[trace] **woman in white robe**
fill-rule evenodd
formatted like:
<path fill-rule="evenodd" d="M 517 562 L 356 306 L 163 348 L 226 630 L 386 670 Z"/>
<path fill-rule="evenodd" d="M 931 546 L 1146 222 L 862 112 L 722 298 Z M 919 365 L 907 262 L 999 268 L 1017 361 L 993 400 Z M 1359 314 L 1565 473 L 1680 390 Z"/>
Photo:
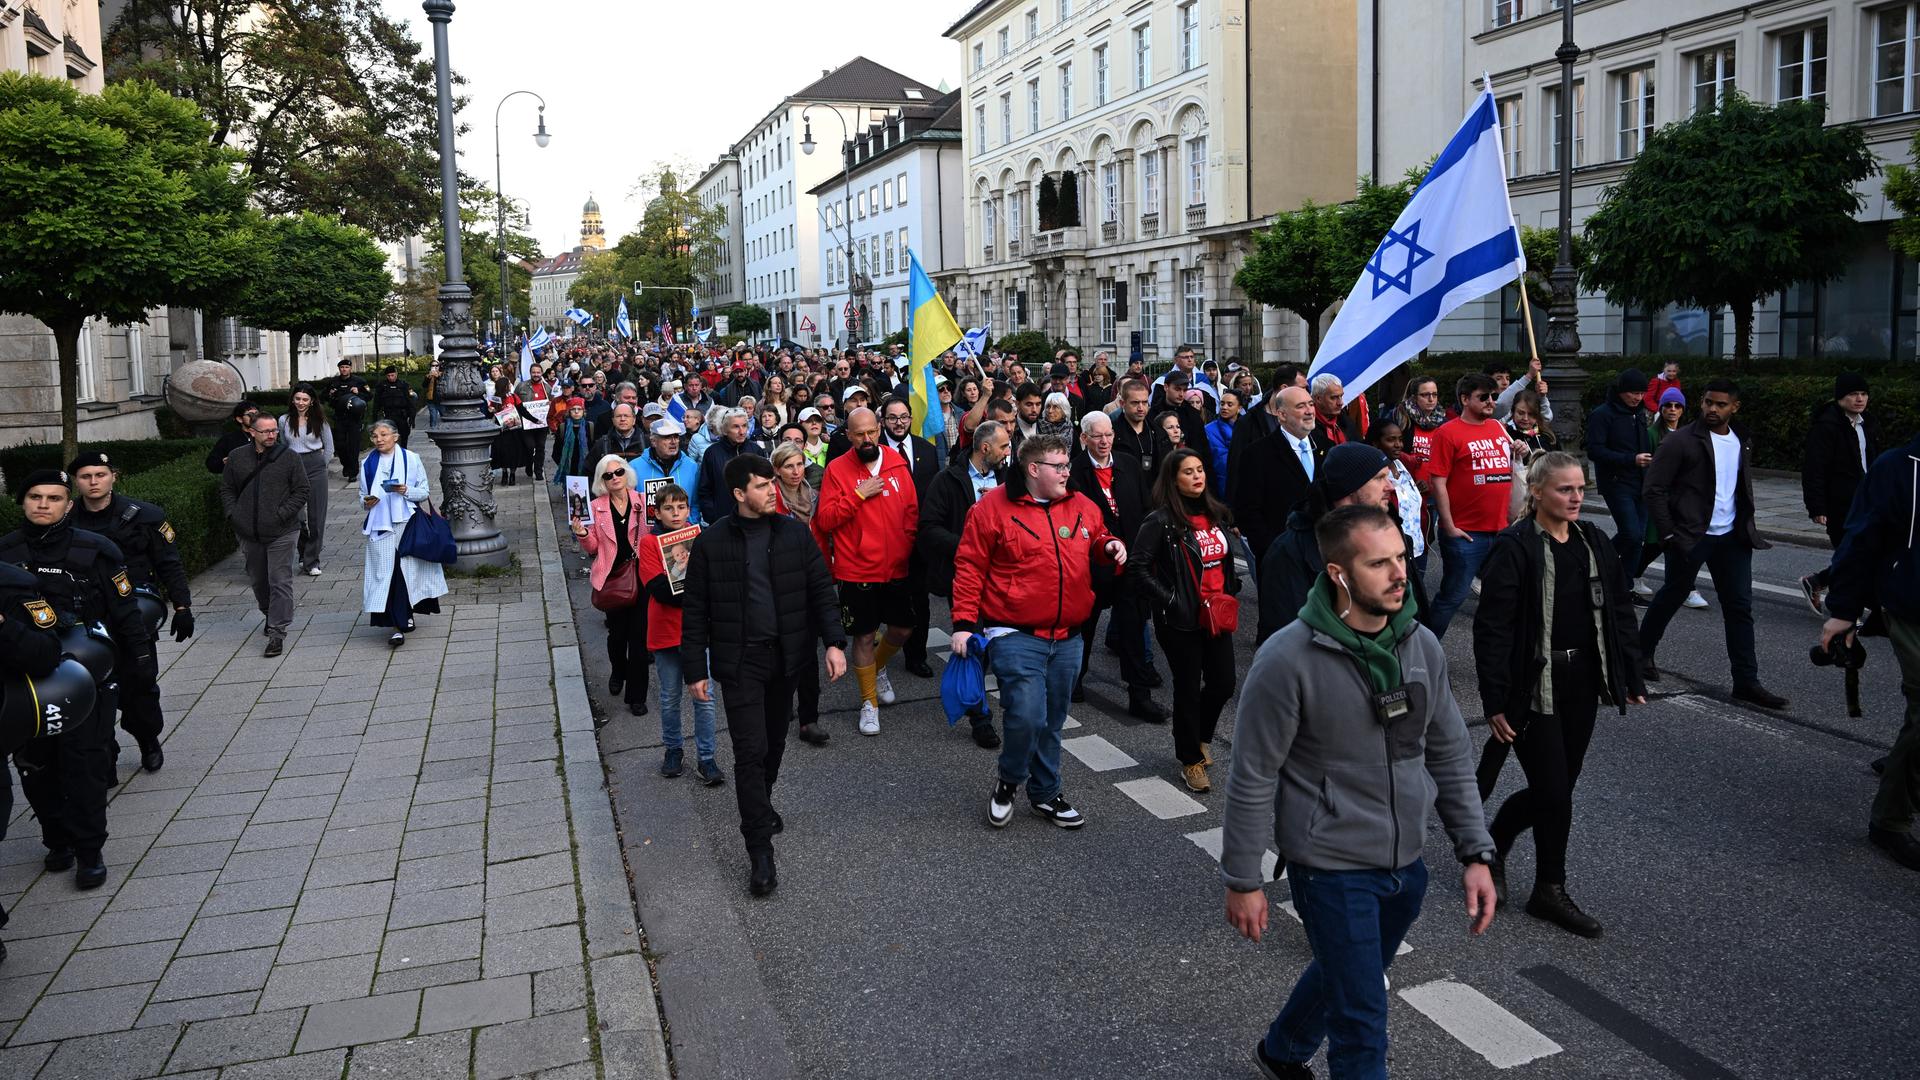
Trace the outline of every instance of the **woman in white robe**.
<path fill-rule="evenodd" d="M 399 542 L 408 521 L 429 497 L 429 483 L 422 459 L 417 454 L 398 446 L 398 430 L 386 420 L 375 424 L 370 434 L 373 450 L 362 463 L 360 492 L 367 515 L 363 530 L 366 537 L 363 577 L 363 610 L 369 613 L 371 625 L 394 628 L 388 642 L 395 648 L 405 642 L 404 634 L 414 628 L 413 614 L 439 613 L 438 598 L 449 591 L 440 564 L 398 554 Z"/>

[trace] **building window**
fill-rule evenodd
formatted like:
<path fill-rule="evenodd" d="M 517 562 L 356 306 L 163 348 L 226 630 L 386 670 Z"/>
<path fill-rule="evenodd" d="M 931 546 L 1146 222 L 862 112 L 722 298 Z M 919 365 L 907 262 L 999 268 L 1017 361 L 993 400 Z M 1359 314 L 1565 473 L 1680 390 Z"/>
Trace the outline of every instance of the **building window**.
<path fill-rule="evenodd" d="M 982 327 L 991 327 L 995 317 L 995 298 L 991 288 L 981 288 L 982 322 Z"/>
<path fill-rule="evenodd" d="M 895 255 L 894 236 L 893 232 L 883 233 L 884 263 L 884 273 L 891 274 L 895 273 Z"/>
<path fill-rule="evenodd" d="M 866 218 L 868 211 L 867 192 L 863 190 L 856 193 L 856 216 L 861 219 Z"/>
<path fill-rule="evenodd" d="M 882 205 L 884 209 L 891 209 L 894 204 L 893 189 L 892 180 L 887 180 L 882 182 L 881 189 Z"/>
<path fill-rule="evenodd" d="M 1151 23 L 1145 23 L 1132 28 L 1134 71 L 1134 87 L 1137 91 L 1150 85 L 1151 77 Z"/>
<path fill-rule="evenodd" d="M 998 57 L 1005 58 L 1010 52 L 1010 28 L 1002 27 L 997 32 Z"/>
<path fill-rule="evenodd" d="M 1014 242 L 1020 240 L 1024 213 L 1024 197 L 1022 192 L 1017 190 L 1007 193 L 1007 235 L 1010 242 Z"/>
<path fill-rule="evenodd" d="M 1200 267 L 1182 270 L 1183 294 L 1183 329 L 1182 344 L 1200 345 L 1204 339 L 1205 300 L 1203 271 Z"/>
<path fill-rule="evenodd" d="M 1523 131 L 1522 118 L 1523 100 L 1518 94 L 1498 100 L 1497 107 L 1502 142 L 1504 147 L 1506 172 L 1509 178 L 1523 173 Z"/>
<path fill-rule="evenodd" d="M 1873 115 L 1883 116 L 1912 111 L 1916 108 L 1915 67 L 1916 31 L 1920 22 L 1920 4 L 1906 3 L 1879 11 L 1875 16 L 1873 75 Z"/>
<path fill-rule="evenodd" d="M 1116 336 L 1116 288 L 1114 279 L 1102 278 L 1098 280 L 1099 310 L 1099 344 L 1110 346 L 1114 344 Z"/>
<path fill-rule="evenodd" d="M 1011 106 L 1011 94 L 1007 93 L 1000 96 L 1000 129 L 1001 143 L 1005 144 L 1011 141 L 1011 119 L 1012 115 Z"/>
<path fill-rule="evenodd" d="M 1027 81 L 1027 112 L 1029 133 L 1039 132 L 1041 124 L 1040 81 L 1037 77 Z"/>
<path fill-rule="evenodd" d="M 1653 68 L 1649 66 L 1617 74 L 1618 97 L 1616 158 L 1629 160 L 1641 151 L 1653 130 L 1655 95 Z"/>
<path fill-rule="evenodd" d="M 895 187 L 897 204 L 901 206 L 907 205 L 908 199 L 908 179 L 907 174 L 903 172 L 896 179 Z"/>
<path fill-rule="evenodd" d="M 891 324 L 891 301 L 883 299 L 880 304 L 880 319 L 879 336 L 884 337 L 890 335 L 892 331 Z"/>
<path fill-rule="evenodd" d="M 1057 22 L 1064 23 L 1070 19 L 1072 14 L 1072 4 L 1071 0 L 1057 0 Z"/>
<path fill-rule="evenodd" d="M 1023 312 L 1021 302 L 1021 294 L 1015 287 L 1008 287 L 1005 291 L 1005 298 L 1009 333 L 1017 333 L 1021 329 Z"/>
<path fill-rule="evenodd" d="M 1180 70 L 1184 72 L 1192 70 L 1200 65 L 1199 44 L 1200 40 L 1196 0 L 1189 0 L 1177 9 L 1178 40 L 1180 60 Z"/>
<path fill-rule="evenodd" d="M 1824 23 L 1777 35 L 1776 101 L 1781 102 L 1796 100 L 1824 100 L 1827 86 L 1827 31 Z"/>
<path fill-rule="evenodd" d="M 898 244 L 900 255 L 900 266 L 901 272 L 906 272 L 908 268 L 908 253 L 909 235 L 908 228 L 903 226 L 898 231 Z"/>
<path fill-rule="evenodd" d="M 1159 180 L 1159 152 L 1157 148 L 1150 147 L 1141 151 L 1140 166 L 1140 208 L 1142 215 L 1158 214 L 1160 197 Z"/>
<path fill-rule="evenodd" d="M 1187 141 L 1187 205 L 1191 207 L 1204 206 L 1206 202 L 1206 138 L 1203 134 Z"/>
<path fill-rule="evenodd" d="M 996 207 L 993 199 L 990 197 L 982 200 L 981 208 L 983 242 L 990 249 L 996 242 Z"/>
<path fill-rule="evenodd" d="M 988 137 L 987 112 L 985 104 L 975 108 L 975 118 L 976 144 L 975 149 L 976 155 L 986 153 Z"/>
<path fill-rule="evenodd" d="M 1719 357 L 1724 336 L 1724 309 L 1717 308 L 1710 310 L 1672 305 L 1656 310 L 1630 305 L 1622 310 L 1622 354 L 1627 355 L 1687 355 L 1705 357 Z"/>
<path fill-rule="evenodd" d="M 1096 105 L 1103 105 L 1108 102 L 1110 94 L 1110 70 L 1108 45 L 1101 45 L 1094 48 L 1093 53 L 1095 72 L 1094 94 Z"/>
<path fill-rule="evenodd" d="M 1070 119 L 1073 114 L 1072 101 L 1073 88 L 1072 75 L 1072 64 L 1068 62 L 1060 65 L 1058 70 L 1059 78 L 1060 116 L 1062 120 Z"/>
<path fill-rule="evenodd" d="M 1152 273 L 1138 275 L 1136 279 L 1136 307 L 1135 324 L 1141 333 L 1144 346 L 1151 347 L 1157 335 L 1157 304 L 1156 279 Z"/>
<path fill-rule="evenodd" d="M 1546 113 L 1542 142 L 1545 149 L 1546 169 L 1551 171 L 1559 169 L 1559 126 L 1561 115 L 1561 93 L 1558 85 L 1545 88 L 1543 97 Z M 1574 112 L 1571 123 L 1572 165 L 1578 167 L 1585 164 L 1584 141 L 1585 100 L 1584 81 L 1576 81 L 1573 86 Z"/>
<path fill-rule="evenodd" d="M 985 51 L 985 47 L 983 42 L 977 42 L 973 45 L 972 54 L 972 66 L 974 71 L 978 72 L 984 67 Z"/>
<path fill-rule="evenodd" d="M 1491 24 L 1495 27 L 1503 27 L 1518 21 L 1524 17 L 1524 0 L 1491 0 Z"/>
<path fill-rule="evenodd" d="M 1118 222 L 1120 210 L 1120 166 L 1116 163 L 1108 163 L 1102 166 L 1102 219 L 1104 223 Z"/>
<path fill-rule="evenodd" d="M 1039 25 L 1037 9 L 1031 9 L 1025 13 L 1025 39 L 1030 42 L 1037 38 Z"/>
<path fill-rule="evenodd" d="M 1735 46 L 1731 43 L 1693 55 L 1693 111 L 1699 112 L 1718 105 L 1735 87 Z"/>

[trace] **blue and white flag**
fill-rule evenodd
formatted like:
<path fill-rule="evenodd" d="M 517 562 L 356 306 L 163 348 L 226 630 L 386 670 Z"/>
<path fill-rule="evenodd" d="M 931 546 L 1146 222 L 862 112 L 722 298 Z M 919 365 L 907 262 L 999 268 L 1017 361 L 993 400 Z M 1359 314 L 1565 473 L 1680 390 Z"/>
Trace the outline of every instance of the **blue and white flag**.
<path fill-rule="evenodd" d="M 1518 278 L 1525 265 L 1509 201 L 1503 168 L 1504 156 L 1493 93 L 1483 91 L 1365 267 L 1324 338 L 1312 363 L 1311 374 L 1331 373 L 1340 377 L 1349 400 L 1431 343 L 1438 323 L 1453 310 Z"/>
<path fill-rule="evenodd" d="M 615 329 L 623 339 L 632 340 L 631 324 L 625 299 L 623 295 L 620 299 L 615 321 Z"/>
<path fill-rule="evenodd" d="M 583 328 L 593 323 L 593 316 L 588 312 L 577 307 L 566 309 L 563 316 Z"/>
<path fill-rule="evenodd" d="M 529 380 L 533 363 L 532 348 L 530 342 L 523 344 L 520 356 L 518 378 L 521 383 Z"/>
<path fill-rule="evenodd" d="M 531 338 L 526 343 L 527 348 L 533 350 L 542 349 L 552 342 L 552 335 L 545 326 L 537 327 Z"/>
<path fill-rule="evenodd" d="M 976 359 L 984 355 L 990 331 L 990 322 L 984 326 L 968 330 L 963 336 L 961 341 L 954 346 L 953 351 L 957 357 L 964 359 Z"/>
<path fill-rule="evenodd" d="M 702 344 L 706 343 L 711 339 L 713 332 L 712 328 L 706 328 L 704 329 L 697 329 L 694 331 L 697 341 Z"/>

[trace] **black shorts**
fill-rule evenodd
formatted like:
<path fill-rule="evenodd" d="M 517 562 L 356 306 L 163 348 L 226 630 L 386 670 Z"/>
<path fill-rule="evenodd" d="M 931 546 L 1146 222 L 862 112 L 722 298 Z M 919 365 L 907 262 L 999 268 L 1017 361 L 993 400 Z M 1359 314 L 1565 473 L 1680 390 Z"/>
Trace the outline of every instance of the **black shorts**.
<path fill-rule="evenodd" d="M 843 629 L 850 635 L 872 634 L 882 624 L 903 629 L 914 626 L 917 620 L 906 581 L 902 579 L 883 583 L 836 582 L 840 601 Z"/>

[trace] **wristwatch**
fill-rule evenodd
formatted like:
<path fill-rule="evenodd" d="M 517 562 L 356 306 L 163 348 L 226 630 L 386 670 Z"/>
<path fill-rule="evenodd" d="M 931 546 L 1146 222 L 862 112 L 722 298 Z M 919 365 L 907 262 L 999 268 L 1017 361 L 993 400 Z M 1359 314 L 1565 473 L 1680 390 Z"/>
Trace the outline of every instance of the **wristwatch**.
<path fill-rule="evenodd" d="M 1486 850 L 1459 857 L 1460 862 L 1464 867 L 1476 864 L 1491 865 L 1497 860 L 1494 851 Z"/>

